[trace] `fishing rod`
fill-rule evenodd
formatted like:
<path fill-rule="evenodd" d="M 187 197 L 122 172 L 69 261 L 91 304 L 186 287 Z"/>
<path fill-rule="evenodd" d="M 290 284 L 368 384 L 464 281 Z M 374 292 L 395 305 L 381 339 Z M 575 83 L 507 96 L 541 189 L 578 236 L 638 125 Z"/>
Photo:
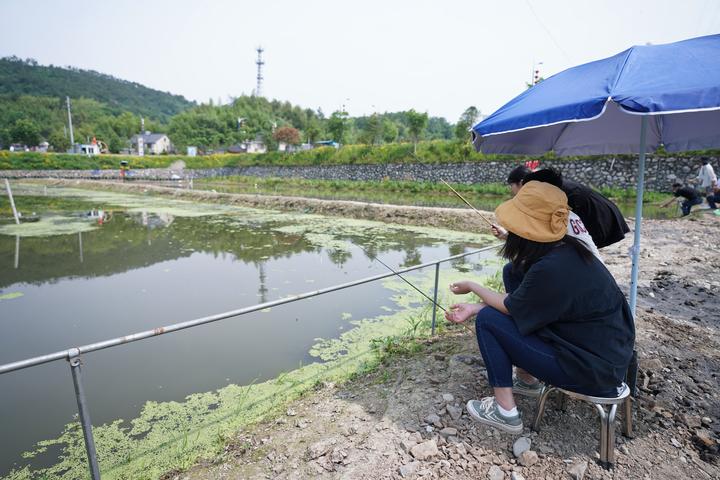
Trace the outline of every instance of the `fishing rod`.
<path fill-rule="evenodd" d="M 388 265 L 377 257 L 372 255 L 365 249 L 359 245 L 355 245 L 365 253 L 370 259 L 374 261 L 376 260 L 397 276 L 430 301 L 444 312 L 448 312 L 445 308 L 432 299 L 404 277 L 401 275 Z"/>
<path fill-rule="evenodd" d="M 495 226 L 478 210 L 463 197 L 460 193 L 455 190 L 452 186 L 442 179 L 439 180 L 443 183 L 457 196 L 468 206 L 478 214 L 479 214 L 482 219 L 492 228 Z"/>
<path fill-rule="evenodd" d="M 422 295 L 445 313 L 448 313 L 448 310 L 443 307 L 413 284 L 384 262 L 377 257 L 372 255 L 364 248 L 360 245 L 354 245 L 361 250 L 372 260 L 377 261 L 384 266 L 389 270 Z M 469 332 L 474 335 L 475 333 L 472 329 L 463 323 L 458 323 L 462 326 Z"/>

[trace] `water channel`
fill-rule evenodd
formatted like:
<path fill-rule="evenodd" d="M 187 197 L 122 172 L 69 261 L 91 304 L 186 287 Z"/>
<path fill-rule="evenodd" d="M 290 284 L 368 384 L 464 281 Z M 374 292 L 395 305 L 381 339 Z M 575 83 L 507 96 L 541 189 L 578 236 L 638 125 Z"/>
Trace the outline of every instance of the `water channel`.
<path fill-rule="evenodd" d="M 386 272 L 372 257 L 377 256 L 395 269 L 439 259 L 492 243 L 493 239 L 485 235 L 198 203 L 151 197 L 27 184 L 14 187 L 19 210 L 40 215 L 38 222 L 20 224 L 0 223 L 0 364 L 280 298 Z M 236 416 L 262 411 L 262 399 L 282 399 L 280 393 L 346 366 L 348 373 L 367 352 L 369 339 L 406 332 L 414 317 L 422 315 L 425 328 L 430 309 L 424 299 L 397 280 L 385 280 L 84 356 L 85 386 L 98 441 L 104 478 L 119 478 L 132 468 L 161 471 L 174 441 L 197 455 L 210 448 L 205 423 L 220 434 L 237 427 Z M 71 478 L 86 469 L 77 423 L 72 421 L 77 412 L 69 368 L 64 360 L 0 376 L 0 475 L 9 478 Z M 496 273 L 500 261 L 490 253 L 450 263 L 443 268 L 443 283 L 451 275 L 489 276 Z M 432 292 L 431 270 L 407 275 L 428 293 Z M 8 200 L 0 197 L 0 215 L 7 217 Z M 57 466 L 60 455 L 65 457 L 65 465 Z"/>

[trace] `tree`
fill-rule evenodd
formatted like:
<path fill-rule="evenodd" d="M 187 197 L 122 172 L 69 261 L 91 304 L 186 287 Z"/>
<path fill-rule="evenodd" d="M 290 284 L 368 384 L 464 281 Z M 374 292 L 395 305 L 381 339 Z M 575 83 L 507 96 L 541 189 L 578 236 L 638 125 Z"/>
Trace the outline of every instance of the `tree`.
<path fill-rule="evenodd" d="M 419 113 L 412 109 L 405 113 L 406 114 L 409 132 L 413 140 L 414 150 L 412 151 L 416 154 L 418 140 L 423 132 L 428 122 L 428 113 Z"/>
<path fill-rule="evenodd" d="M 35 146 L 39 144 L 41 140 L 39 127 L 31 120 L 23 119 L 18 119 L 14 124 L 10 133 L 12 141 L 20 143 L 29 146 Z"/>
<path fill-rule="evenodd" d="M 382 138 L 385 143 L 391 143 L 396 141 L 399 135 L 399 131 L 397 125 L 393 122 L 391 120 L 385 119 L 382 125 Z"/>
<path fill-rule="evenodd" d="M 479 112 L 477 108 L 473 106 L 469 106 L 463 113 L 458 121 L 456 125 L 455 132 L 455 136 L 460 140 L 466 140 L 469 138 L 468 131 L 475 123 L 479 115 Z"/>
<path fill-rule="evenodd" d="M 327 130 L 331 136 L 333 141 L 343 144 L 346 132 L 346 121 L 348 116 L 347 112 L 342 111 L 334 111 L 327 123 Z"/>
<path fill-rule="evenodd" d="M 295 128 L 287 126 L 276 128 L 276 130 L 273 133 L 273 138 L 278 142 L 286 143 L 288 145 L 296 145 L 300 143 L 300 132 Z"/>
<path fill-rule="evenodd" d="M 65 153 L 70 147 L 70 142 L 68 138 L 61 132 L 56 131 L 51 133 L 48 139 L 48 142 L 55 152 Z"/>
<path fill-rule="evenodd" d="M 375 113 L 369 117 L 362 130 L 361 139 L 362 143 L 373 145 L 380 142 L 382 134 L 382 129 L 383 125 L 377 113 Z"/>
<path fill-rule="evenodd" d="M 321 135 L 322 131 L 321 130 L 320 123 L 317 119 L 313 119 L 309 121 L 308 125 L 305 130 L 306 141 L 311 144 L 318 140 Z"/>
<path fill-rule="evenodd" d="M 10 134 L 8 130 L 3 128 L 0 128 L 0 149 L 5 148 L 11 143 L 10 136 Z"/>

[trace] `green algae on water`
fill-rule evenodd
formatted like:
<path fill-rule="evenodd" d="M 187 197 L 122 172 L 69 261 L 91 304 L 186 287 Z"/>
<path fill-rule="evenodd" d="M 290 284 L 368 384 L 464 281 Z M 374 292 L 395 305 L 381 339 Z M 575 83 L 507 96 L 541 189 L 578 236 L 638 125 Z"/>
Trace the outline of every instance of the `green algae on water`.
<path fill-rule="evenodd" d="M 43 216 L 36 222 L 0 225 L 0 234 L 24 237 L 43 237 L 57 235 L 65 235 L 92 231 L 98 228 L 97 223 L 89 219 L 77 216 L 56 215 L 50 216 Z"/>
<path fill-rule="evenodd" d="M 383 280 L 383 286 L 391 290 L 397 311 L 375 317 L 349 321 L 353 328 L 332 339 L 318 339 L 309 352 L 317 361 L 282 375 L 282 381 L 275 379 L 245 386 L 229 385 L 216 391 L 192 394 L 180 402 L 146 402 L 138 417 L 127 422 L 119 420 L 93 428 L 103 479 L 154 479 L 171 470 L 187 468 L 200 459 L 212 460 L 217 457 L 238 430 L 282 409 L 285 404 L 313 387 L 319 381 L 341 381 L 377 362 L 377 354 L 373 344 L 376 339 L 415 334 L 429 334 L 432 306 L 401 279 L 391 277 Z M 82 431 L 78 423 L 74 422 L 67 425 L 58 438 L 38 443 L 36 449 L 24 455 L 31 460 L 51 447 L 61 448 L 60 462 L 47 468 L 33 469 L 28 466 L 10 473 L 6 478 L 13 480 L 49 478 L 64 480 L 87 477 L 87 466 Z M 414 273 L 407 277 L 422 291 L 432 291 L 434 272 Z M 440 286 L 463 278 L 467 275 L 448 269 L 441 269 Z M 467 296 L 456 296 L 441 290 L 437 301 L 442 304 L 467 300 Z M 438 330 L 445 328 L 445 321 L 438 315 Z M 420 319 L 420 326 L 411 327 L 409 322 L 413 319 Z"/>
<path fill-rule="evenodd" d="M 4 294 L 0 294 L 0 301 L 7 300 L 9 300 L 17 298 L 24 296 L 25 295 L 21 292 L 12 292 Z"/>

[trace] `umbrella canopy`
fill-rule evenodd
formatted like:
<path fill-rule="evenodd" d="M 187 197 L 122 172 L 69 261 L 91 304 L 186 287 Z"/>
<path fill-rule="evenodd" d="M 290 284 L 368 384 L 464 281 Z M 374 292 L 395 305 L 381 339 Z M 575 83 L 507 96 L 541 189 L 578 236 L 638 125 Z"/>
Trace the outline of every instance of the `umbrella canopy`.
<path fill-rule="evenodd" d="M 487 153 L 538 154 L 553 150 L 560 156 L 623 153 L 639 153 L 639 131 L 642 116 L 649 116 L 646 147 L 652 151 L 662 144 L 668 152 L 705 149 L 720 146 L 720 35 L 713 35 L 662 45 L 636 46 L 614 56 L 568 69 L 549 78 L 518 96 L 472 128 L 475 147 Z"/>
<path fill-rule="evenodd" d="M 518 96 L 472 128 L 473 142 L 476 148 L 485 153 L 520 154 L 530 155 L 553 151 L 560 156 L 631 153 L 639 153 L 638 189 L 630 303 L 634 313 L 635 308 L 643 190 L 645 149 L 654 150 L 662 145 L 668 152 L 720 148 L 720 35 L 711 35 L 663 45 L 636 46 L 609 58 L 574 67 L 552 76 Z"/>

